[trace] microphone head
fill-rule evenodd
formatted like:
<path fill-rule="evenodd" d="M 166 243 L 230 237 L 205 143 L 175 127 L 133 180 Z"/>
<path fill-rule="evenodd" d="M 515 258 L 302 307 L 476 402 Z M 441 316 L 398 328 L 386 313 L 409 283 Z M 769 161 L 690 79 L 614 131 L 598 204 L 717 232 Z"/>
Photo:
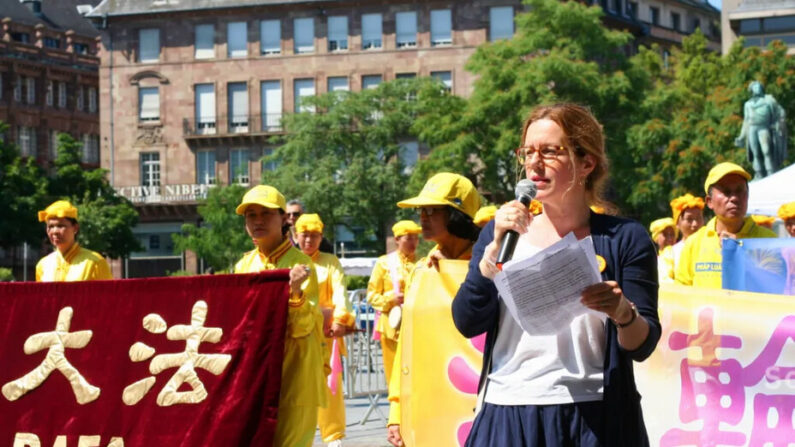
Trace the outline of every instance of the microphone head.
<path fill-rule="evenodd" d="M 529 179 L 522 179 L 516 184 L 515 191 L 516 199 L 524 203 L 526 199 L 526 205 L 530 203 L 535 197 L 537 193 L 537 187 L 536 183 Z"/>

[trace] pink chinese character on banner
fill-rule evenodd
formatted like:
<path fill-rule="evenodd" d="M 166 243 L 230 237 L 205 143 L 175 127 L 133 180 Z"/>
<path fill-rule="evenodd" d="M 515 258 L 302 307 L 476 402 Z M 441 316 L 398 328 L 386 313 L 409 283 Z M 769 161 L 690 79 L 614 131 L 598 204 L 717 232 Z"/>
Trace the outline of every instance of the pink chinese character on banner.
<path fill-rule="evenodd" d="M 701 420 L 703 425 L 700 430 L 690 431 L 674 428 L 665 433 L 660 441 L 660 447 L 688 445 L 703 446 L 726 445 L 744 445 L 747 437 L 741 432 L 721 430 L 720 424 L 737 425 L 742 419 L 745 407 L 745 390 L 743 382 L 743 368 L 736 359 L 719 360 L 715 353 L 717 347 L 724 348 L 739 349 L 743 343 L 739 337 L 715 334 L 713 328 L 713 310 L 706 307 L 698 316 L 698 332 L 692 335 L 676 331 L 669 337 L 669 345 L 672 350 L 680 350 L 688 348 L 701 348 L 701 359 L 685 358 L 681 364 L 681 393 L 679 413 L 681 422 L 688 423 Z"/>
<path fill-rule="evenodd" d="M 793 411 L 795 407 L 795 396 L 789 394 L 773 395 L 758 393 L 754 397 L 754 421 L 749 447 L 771 446 L 776 447 L 788 447 L 791 440 L 795 439 L 795 429 L 793 425 Z M 746 387 L 754 386 L 764 379 L 769 383 L 778 385 L 795 379 L 795 368 L 778 366 L 776 364 L 787 341 L 795 338 L 795 316 L 791 315 L 783 319 L 775 329 L 767 344 L 753 362 L 745 367 L 743 381 Z M 772 412 L 777 416 L 772 427 L 768 420 L 768 417 Z"/>

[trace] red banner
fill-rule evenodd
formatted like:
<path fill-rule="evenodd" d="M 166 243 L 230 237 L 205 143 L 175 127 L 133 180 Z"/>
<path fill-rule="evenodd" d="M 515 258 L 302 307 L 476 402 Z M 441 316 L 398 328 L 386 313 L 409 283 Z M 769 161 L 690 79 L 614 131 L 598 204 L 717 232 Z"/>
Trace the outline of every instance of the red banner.
<path fill-rule="evenodd" d="M 271 445 L 276 426 L 287 310 L 288 270 L 254 274 L 71 283 L 0 283 L 0 446 L 28 447 L 47 446 L 198 446 Z"/>

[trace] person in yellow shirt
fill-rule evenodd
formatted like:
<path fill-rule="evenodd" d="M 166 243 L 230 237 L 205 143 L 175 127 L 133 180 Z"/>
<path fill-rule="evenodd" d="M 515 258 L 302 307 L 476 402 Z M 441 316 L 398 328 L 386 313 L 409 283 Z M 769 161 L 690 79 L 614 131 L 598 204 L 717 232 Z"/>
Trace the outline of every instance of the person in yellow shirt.
<path fill-rule="evenodd" d="M 722 240 L 726 238 L 776 238 L 774 231 L 756 225 L 751 217 L 746 217 L 748 201 L 748 181 L 752 176 L 737 164 L 725 162 L 717 165 L 711 169 L 705 182 L 705 203 L 715 214 L 714 218 L 687 239 L 675 275 L 676 283 L 709 288 L 722 288 Z"/>
<path fill-rule="evenodd" d="M 69 202 L 62 199 L 53 203 L 44 210 L 38 212 L 38 221 L 46 223 L 46 229 L 47 235 L 55 250 L 40 260 L 36 266 L 36 281 L 47 282 L 81 281 L 94 280 L 109 280 L 113 279 L 110 269 L 105 259 L 98 253 L 81 247 L 75 239 L 79 231 L 78 210 Z"/>
<path fill-rule="evenodd" d="M 472 221 L 481 203 L 480 196 L 471 181 L 461 175 L 450 173 L 440 173 L 431 177 L 426 183 L 418 196 L 398 202 L 400 208 L 418 208 L 423 238 L 437 244 L 426 257 L 417 262 L 416 267 L 412 275 L 423 269 L 437 268 L 440 259 L 467 260 L 471 258 L 473 246 L 479 235 L 480 228 Z M 395 446 L 400 446 L 403 442 L 400 432 L 400 404 L 401 388 L 399 371 L 403 370 L 400 337 L 399 338 L 389 388 L 390 411 L 388 425 L 388 441 Z M 411 277 L 406 286 L 407 291 L 411 283 Z"/>
<path fill-rule="evenodd" d="M 672 247 L 676 240 L 676 231 L 675 222 L 671 217 L 657 219 L 652 222 L 649 229 L 652 239 L 658 247 L 658 277 L 660 282 L 673 282 L 673 275 L 671 272 L 673 268 L 673 260 Z"/>
<path fill-rule="evenodd" d="M 392 327 L 389 322 L 389 312 L 396 306 L 402 305 L 406 283 L 415 266 L 416 260 L 415 254 L 419 241 L 419 234 L 423 229 L 413 221 L 409 220 L 402 220 L 393 225 L 392 230 L 397 246 L 397 250 L 379 257 L 371 273 L 367 289 L 367 302 L 381 314 L 376 322 L 374 330 L 379 334 L 382 351 L 386 383 L 389 384 L 393 365 L 399 332 L 399 328 Z"/>
<path fill-rule="evenodd" d="M 795 202 L 791 202 L 781 206 L 778 211 L 778 217 L 784 221 L 786 231 L 791 237 L 795 237 Z"/>
<path fill-rule="evenodd" d="M 283 195 L 272 186 L 258 185 L 247 191 L 235 213 L 245 216 L 245 227 L 256 248 L 244 254 L 235 266 L 235 273 L 253 273 L 268 270 L 289 269 L 289 284 L 290 290 L 278 415 L 274 446 L 311 446 L 317 422 L 318 408 L 327 406 L 324 380 L 325 374 L 323 355 L 323 317 L 318 307 L 318 286 L 315 268 L 310 258 L 294 247 L 287 236 L 290 227 L 286 222 L 286 204 Z"/>
<path fill-rule="evenodd" d="M 301 251 L 312 259 L 318 279 L 318 302 L 321 309 L 332 314 L 330 329 L 325 333 L 325 359 L 332 367 L 329 383 L 333 388 L 325 387 L 329 407 L 318 409 L 318 423 L 322 440 L 331 447 L 337 447 L 342 445 L 341 439 L 345 437 L 345 406 L 343 396 L 342 376 L 340 355 L 346 355 L 344 342 L 342 337 L 354 326 L 355 318 L 352 312 L 352 307 L 347 298 L 343 268 L 338 258 L 330 253 L 321 252 L 319 248 L 323 237 L 324 224 L 317 214 L 302 214 L 295 223 L 296 240 Z M 335 343 L 338 349 L 333 349 Z M 337 365 L 336 371 L 333 365 Z"/>
<path fill-rule="evenodd" d="M 672 210 L 673 220 L 681 237 L 681 239 L 673 245 L 671 252 L 671 259 L 667 261 L 673 266 L 668 273 L 668 277 L 664 280 L 667 282 L 673 281 L 686 240 L 699 229 L 704 225 L 703 207 L 705 206 L 703 198 L 696 197 L 689 193 L 687 193 L 672 200 L 670 204 Z M 663 282 L 663 277 L 660 277 L 660 281 Z"/>

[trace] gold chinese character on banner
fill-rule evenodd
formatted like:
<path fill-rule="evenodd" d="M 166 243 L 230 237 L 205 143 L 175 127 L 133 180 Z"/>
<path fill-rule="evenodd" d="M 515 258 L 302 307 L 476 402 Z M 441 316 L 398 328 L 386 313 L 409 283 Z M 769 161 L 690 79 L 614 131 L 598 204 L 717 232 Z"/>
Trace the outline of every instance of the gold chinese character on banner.
<path fill-rule="evenodd" d="M 40 365 L 22 377 L 6 384 L 2 388 L 2 394 L 10 401 L 15 401 L 28 392 L 40 386 L 54 370 L 58 370 L 67 378 L 79 404 L 85 404 L 96 400 L 100 394 L 100 389 L 88 383 L 75 367 L 70 364 L 65 355 L 65 348 L 81 349 L 89 343 L 92 337 L 92 330 L 69 332 L 73 311 L 72 307 L 65 307 L 59 311 L 55 331 L 34 334 L 27 338 L 24 345 L 24 352 L 29 355 L 48 348 L 47 355 Z"/>
<path fill-rule="evenodd" d="M 231 360 L 231 354 L 198 354 L 199 345 L 203 342 L 218 343 L 223 335 L 222 328 L 208 328 L 204 327 L 208 309 L 206 302 L 200 300 L 195 303 L 192 309 L 190 325 L 175 325 L 167 329 L 166 337 L 170 340 L 186 340 L 186 347 L 184 352 L 176 354 L 161 354 L 154 357 L 149 366 L 150 373 L 155 375 L 169 368 L 179 367 L 158 395 L 156 401 L 159 406 L 168 406 L 176 404 L 195 404 L 203 401 L 209 395 L 194 368 L 201 368 L 215 375 L 221 374 Z M 125 387 L 121 400 L 128 405 L 136 405 L 154 386 L 156 379 L 153 375 Z M 154 355 L 155 350 L 141 342 L 136 342 L 129 350 L 129 358 L 135 362 L 146 361 Z M 167 324 L 158 314 L 148 314 L 143 321 L 143 326 L 148 332 L 158 334 L 166 332 Z M 183 383 L 187 383 L 192 389 L 191 391 L 177 391 Z"/>

